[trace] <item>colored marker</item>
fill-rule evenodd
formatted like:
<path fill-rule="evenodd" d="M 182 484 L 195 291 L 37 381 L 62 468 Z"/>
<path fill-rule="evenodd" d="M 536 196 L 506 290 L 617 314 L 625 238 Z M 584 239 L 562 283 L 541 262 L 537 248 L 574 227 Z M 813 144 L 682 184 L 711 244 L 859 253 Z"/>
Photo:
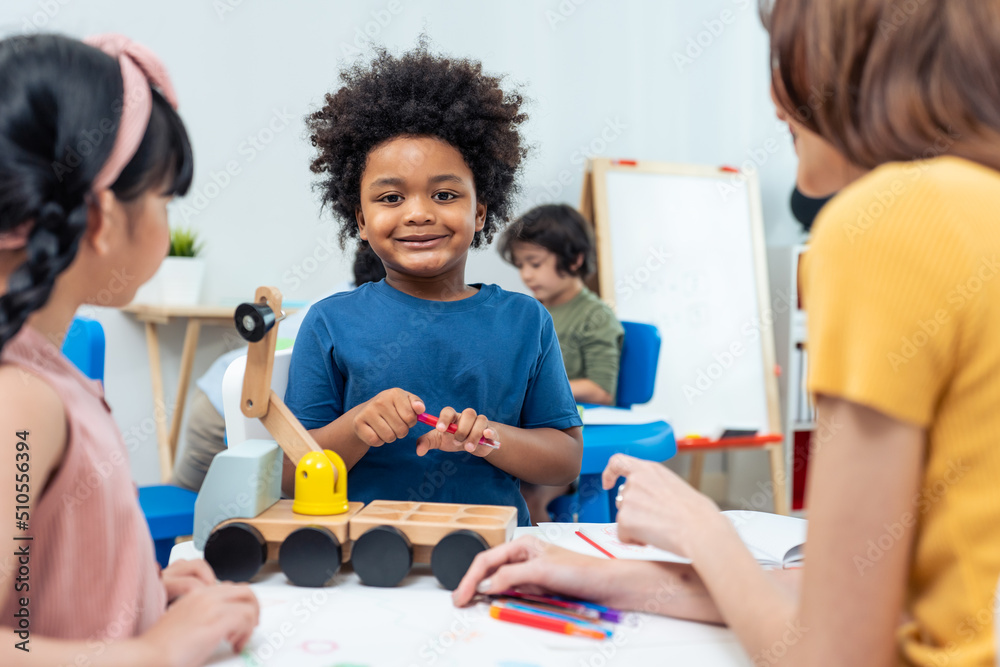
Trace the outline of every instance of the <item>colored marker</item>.
<path fill-rule="evenodd" d="M 611 161 L 611 165 L 630 166 L 637 166 L 637 160 L 631 159 L 616 159 Z"/>
<path fill-rule="evenodd" d="M 422 413 L 416 418 L 421 422 L 426 424 L 432 427 L 436 427 L 438 420 L 436 417 L 427 413 Z M 480 437 L 479 444 L 495 449 L 499 448 L 500 444 L 484 437 Z M 446 432 L 454 434 L 457 430 L 457 425 L 453 423 L 448 425 Z"/>
<path fill-rule="evenodd" d="M 508 590 L 498 594 L 502 597 L 509 597 L 538 603 L 571 611 L 590 618 L 599 618 L 617 623 L 621 621 L 624 616 L 624 612 L 614 609 L 591 603 L 559 597 L 529 594 L 513 590 Z"/>
<path fill-rule="evenodd" d="M 622 621 L 625 615 L 623 611 L 594 603 L 585 601 L 571 599 L 555 595 L 552 599 L 556 601 L 579 605 L 585 608 L 598 611 L 602 619 L 617 623 Z"/>
<path fill-rule="evenodd" d="M 608 629 L 600 624 L 599 617 L 595 618 L 587 618 L 575 612 L 566 610 L 562 610 L 544 605 L 526 602 L 501 601 L 502 605 L 508 608 L 524 611 L 528 613 L 535 613 L 546 617 L 560 619 L 565 621 L 574 623 L 580 626 L 604 632 Z"/>
<path fill-rule="evenodd" d="M 499 620 L 568 635 L 586 637 L 596 639 L 606 639 L 611 635 L 610 631 L 600 631 L 589 628 L 585 628 L 573 623 L 505 607 L 494 602 L 490 609 L 491 617 Z"/>

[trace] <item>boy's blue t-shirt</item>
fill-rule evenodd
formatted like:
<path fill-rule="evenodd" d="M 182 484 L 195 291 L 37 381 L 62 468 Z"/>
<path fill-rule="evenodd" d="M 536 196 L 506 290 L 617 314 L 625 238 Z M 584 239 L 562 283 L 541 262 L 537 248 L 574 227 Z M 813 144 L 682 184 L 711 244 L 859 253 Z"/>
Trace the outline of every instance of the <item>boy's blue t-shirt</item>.
<path fill-rule="evenodd" d="M 302 324 L 293 349 L 285 402 L 307 429 L 320 428 L 384 390 L 399 386 L 423 399 L 427 412 L 436 416 L 447 405 L 459 412 L 469 407 L 493 421 L 524 428 L 564 429 L 582 425 L 565 371 L 558 342 L 549 314 L 538 301 L 525 295 L 505 291 L 494 285 L 479 285 L 479 293 L 460 301 L 443 302 L 418 299 L 391 288 L 384 280 L 326 298 L 313 306 Z M 518 507 L 519 525 L 529 525 L 528 511 L 519 491 L 519 480 L 478 456 L 433 450 L 423 457 L 416 456 L 416 439 L 431 428 L 418 422 L 404 438 L 369 450 L 348 474 L 348 497 L 364 503 L 376 499 L 508 505 Z"/>

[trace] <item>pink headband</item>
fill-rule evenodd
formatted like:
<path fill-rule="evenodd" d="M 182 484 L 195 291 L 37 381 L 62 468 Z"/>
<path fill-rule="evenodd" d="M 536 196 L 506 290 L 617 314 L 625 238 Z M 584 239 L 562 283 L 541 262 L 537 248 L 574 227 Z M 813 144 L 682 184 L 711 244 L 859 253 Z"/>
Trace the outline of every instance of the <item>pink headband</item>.
<path fill-rule="evenodd" d="M 152 51 L 120 34 L 110 33 L 85 38 L 84 42 L 99 49 L 118 60 L 123 78 L 123 95 L 121 117 L 117 134 L 111 154 L 93 183 L 93 190 L 101 190 L 111 186 L 135 154 L 145 133 L 151 115 L 152 103 L 151 84 L 157 86 L 163 96 L 175 110 L 178 106 L 176 96 L 166 68 Z"/>
<path fill-rule="evenodd" d="M 91 186 L 94 191 L 108 188 L 112 185 L 135 154 L 145 133 L 152 112 L 152 96 L 150 84 L 157 86 L 165 99 L 175 110 L 178 105 L 173 87 L 165 67 L 152 51 L 120 34 L 109 33 L 86 38 L 84 42 L 99 49 L 118 60 L 123 80 L 123 96 L 120 122 L 111 153 Z M 25 247 L 34 221 L 28 220 L 14 228 L 0 233 L 0 250 L 20 249 Z"/>

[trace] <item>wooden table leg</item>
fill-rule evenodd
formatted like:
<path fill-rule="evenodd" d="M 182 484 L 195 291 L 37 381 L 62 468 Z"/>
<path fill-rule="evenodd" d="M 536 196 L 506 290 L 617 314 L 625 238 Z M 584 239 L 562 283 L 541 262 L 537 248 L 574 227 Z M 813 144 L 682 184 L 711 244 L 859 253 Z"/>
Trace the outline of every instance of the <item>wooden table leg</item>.
<path fill-rule="evenodd" d="M 788 481 L 785 465 L 785 458 L 784 447 L 782 443 L 778 443 L 768 446 L 772 479 L 774 512 L 777 514 L 788 516 L 790 509 L 787 491 Z"/>
<path fill-rule="evenodd" d="M 701 481 L 704 461 L 704 452 L 694 452 L 691 455 L 688 479 L 689 484 L 696 490 L 700 490 Z"/>
<path fill-rule="evenodd" d="M 196 318 L 189 318 L 187 325 L 180 366 L 180 372 L 169 434 L 167 454 L 169 462 L 168 472 L 165 481 L 169 479 L 175 458 L 190 379 L 200 331 L 201 322 Z"/>
<path fill-rule="evenodd" d="M 160 353 L 157 327 L 156 323 L 146 321 L 145 325 L 153 396 L 154 412 L 154 418 L 156 426 L 158 451 L 161 471 L 161 480 L 168 481 L 172 473 L 172 461 L 169 457 L 169 451 L 166 406 L 164 396 Z"/>

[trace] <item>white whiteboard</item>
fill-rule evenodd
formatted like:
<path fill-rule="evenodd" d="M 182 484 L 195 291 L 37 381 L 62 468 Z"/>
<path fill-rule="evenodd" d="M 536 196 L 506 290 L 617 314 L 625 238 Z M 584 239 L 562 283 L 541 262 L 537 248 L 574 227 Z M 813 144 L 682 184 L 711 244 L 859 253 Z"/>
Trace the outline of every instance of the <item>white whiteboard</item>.
<path fill-rule="evenodd" d="M 755 428 L 762 433 L 776 431 L 776 385 L 773 373 L 764 373 L 774 368 L 773 340 L 768 320 L 763 319 L 760 304 L 768 293 L 757 180 L 708 168 L 662 165 L 649 169 L 595 165 L 593 192 L 599 242 L 602 297 L 614 302 L 619 319 L 656 324 L 662 338 L 655 393 L 644 409 L 667 415 L 679 437 L 692 433 L 713 437 L 726 428 Z"/>

